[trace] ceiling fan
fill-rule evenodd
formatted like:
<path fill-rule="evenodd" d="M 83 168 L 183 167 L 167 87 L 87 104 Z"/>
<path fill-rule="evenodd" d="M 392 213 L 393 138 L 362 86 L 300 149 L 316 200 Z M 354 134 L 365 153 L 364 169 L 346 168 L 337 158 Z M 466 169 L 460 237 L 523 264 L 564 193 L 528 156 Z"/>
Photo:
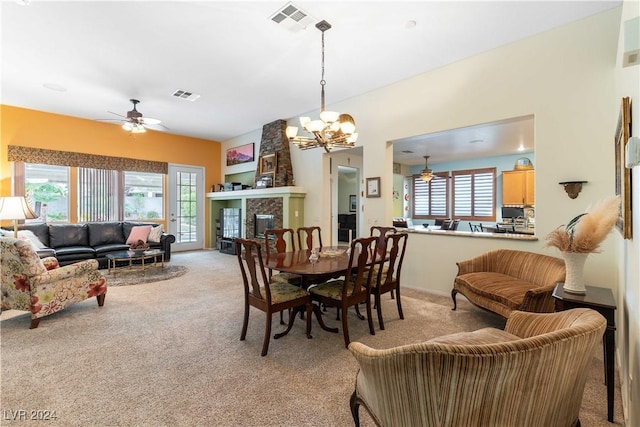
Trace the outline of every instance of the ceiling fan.
<path fill-rule="evenodd" d="M 111 120 L 116 120 L 124 122 L 122 128 L 133 133 L 145 133 L 147 127 L 152 128 L 155 126 L 159 126 L 167 130 L 166 126 L 160 124 L 162 120 L 147 117 L 143 117 L 143 114 L 137 110 L 136 105 L 140 103 L 140 101 L 136 99 L 129 99 L 133 104 L 133 109 L 127 112 L 126 116 L 111 111 L 107 111 L 124 119 L 98 119 L 106 121 Z"/>

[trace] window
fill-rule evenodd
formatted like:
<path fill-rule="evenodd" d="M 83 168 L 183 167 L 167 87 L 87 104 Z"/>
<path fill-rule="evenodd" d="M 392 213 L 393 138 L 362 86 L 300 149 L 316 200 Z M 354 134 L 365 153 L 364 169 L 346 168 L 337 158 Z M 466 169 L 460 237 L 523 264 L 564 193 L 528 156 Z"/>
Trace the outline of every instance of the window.
<path fill-rule="evenodd" d="M 122 220 L 130 220 L 159 219 L 163 218 L 163 174 L 125 171 L 120 171 L 86 168 L 78 168 L 78 222 Z"/>
<path fill-rule="evenodd" d="M 454 171 L 452 173 L 452 204 L 453 218 L 457 219 L 487 221 L 495 221 L 495 194 L 496 168 L 481 169 Z"/>
<path fill-rule="evenodd" d="M 124 172 L 124 220 L 158 219 L 163 218 L 163 175 L 156 173 L 130 172 Z"/>
<path fill-rule="evenodd" d="M 429 182 L 425 182 L 417 175 L 412 175 L 413 185 L 413 218 L 421 219 L 440 218 L 449 216 L 448 200 L 449 196 L 449 181 L 447 172 L 434 173 L 433 179 Z"/>
<path fill-rule="evenodd" d="M 63 166 L 16 162 L 15 182 L 17 194 L 22 194 L 24 183 L 24 192 L 39 218 L 26 221 L 65 222 L 73 221 L 84 222 L 130 220 L 160 220 L 164 218 L 164 173 L 122 171 L 79 167 L 75 168 Z M 77 206 L 73 206 L 77 213 L 77 218 L 70 218 L 70 189 L 77 189 Z M 75 196 L 72 190 L 71 196 Z"/>
<path fill-rule="evenodd" d="M 27 222 L 32 221 L 41 221 L 50 222 L 63 221 L 65 222 L 69 220 L 69 168 L 65 166 L 61 166 L 38 164 L 24 163 L 24 174 L 25 194 L 39 218 L 36 220 L 27 220 Z"/>
<path fill-rule="evenodd" d="M 449 174 L 445 172 L 434 173 L 434 178 L 429 182 L 422 181 L 419 175 L 412 175 L 413 187 L 413 218 L 423 219 L 447 218 L 484 221 L 495 221 L 495 202 L 496 168 L 453 171 L 450 185 L 449 180 Z"/>

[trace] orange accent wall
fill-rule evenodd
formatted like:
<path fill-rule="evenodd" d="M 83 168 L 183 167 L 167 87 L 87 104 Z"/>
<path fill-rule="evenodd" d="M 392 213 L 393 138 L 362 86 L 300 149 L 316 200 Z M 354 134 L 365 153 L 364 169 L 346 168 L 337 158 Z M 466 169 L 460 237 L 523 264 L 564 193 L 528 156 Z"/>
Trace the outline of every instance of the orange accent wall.
<path fill-rule="evenodd" d="M 0 105 L 0 196 L 12 196 L 12 162 L 7 161 L 7 145 L 15 145 L 85 153 L 160 161 L 184 165 L 204 167 L 205 171 L 205 192 L 215 183 L 221 182 L 221 144 L 217 141 L 182 136 L 150 130 L 143 134 L 132 134 L 125 131 L 117 124 L 101 122 L 5 105 Z M 209 206 L 205 199 L 205 240 L 209 235 Z M 210 246 L 207 240 L 204 245 Z M 77 210 L 72 205 L 72 211 Z"/>

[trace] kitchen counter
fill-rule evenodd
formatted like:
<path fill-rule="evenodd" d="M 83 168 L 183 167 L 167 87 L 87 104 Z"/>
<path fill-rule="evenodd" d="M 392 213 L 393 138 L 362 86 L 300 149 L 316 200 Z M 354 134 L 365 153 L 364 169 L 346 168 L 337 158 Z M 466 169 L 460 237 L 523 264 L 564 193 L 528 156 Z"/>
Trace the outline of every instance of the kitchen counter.
<path fill-rule="evenodd" d="M 533 241 L 539 240 L 531 229 L 520 229 L 516 228 L 516 233 L 511 232 L 507 233 L 503 232 L 498 233 L 492 232 L 477 232 L 450 230 L 441 230 L 432 228 L 418 227 L 412 228 L 399 228 L 398 231 L 405 231 L 409 233 L 424 234 L 429 234 L 445 236 L 460 237 L 484 238 L 518 240 Z"/>

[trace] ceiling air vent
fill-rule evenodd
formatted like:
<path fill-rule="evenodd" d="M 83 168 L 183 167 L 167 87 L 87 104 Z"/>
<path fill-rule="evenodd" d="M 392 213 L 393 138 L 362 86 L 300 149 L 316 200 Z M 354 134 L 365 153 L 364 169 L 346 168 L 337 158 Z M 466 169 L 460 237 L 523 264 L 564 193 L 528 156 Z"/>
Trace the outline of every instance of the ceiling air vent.
<path fill-rule="evenodd" d="M 293 32 L 297 32 L 300 30 L 304 29 L 310 24 L 314 23 L 316 20 L 303 10 L 289 2 L 272 15 L 269 19 L 287 29 Z"/>
<path fill-rule="evenodd" d="M 190 101 L 194 101 L 200 97 L 200 95 L 195 94 L 191 92 L 183 90 L 176 90 L 172 95 L 177 98 L 184 99 Z"/>

